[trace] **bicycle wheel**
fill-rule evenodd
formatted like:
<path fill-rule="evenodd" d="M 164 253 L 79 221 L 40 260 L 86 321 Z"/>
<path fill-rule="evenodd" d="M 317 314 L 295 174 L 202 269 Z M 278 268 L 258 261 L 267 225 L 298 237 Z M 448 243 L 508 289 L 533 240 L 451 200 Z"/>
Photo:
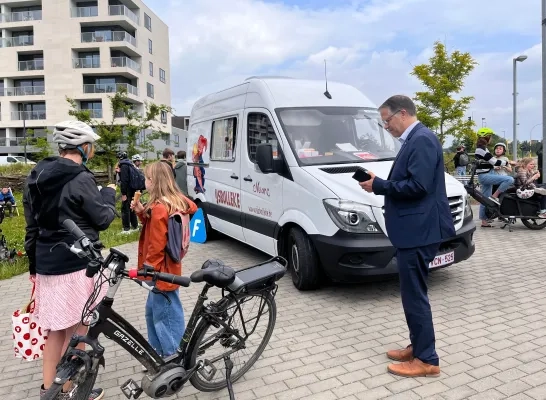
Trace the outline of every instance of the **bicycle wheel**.
<path fill-rule="evenodd" d="M 224 358 L 223 354 L 229 353 L 234 365 L 231 376 L 231 383 L 235 382 L 249 370 L 262 354 L 270 339 L 274 329 L 276 318 L 276 304 L 274 298 L 269 292 L 249 295 L 245 294 L 233 296 L 226 308 L 221 314 L 222 320 L 228 324 L 231 329 L 238 330 L 238 334 L 244 338 L 244 348 L 235 349 L 241 344 L 239 339 L 221 326 L 214 327 L 207 319 L 201 319 L 196 328 L 188 346 L 188 356 L 185 368 L 190 369 L 199 360 L 205 361 L 205 367 L 195 373 L 190 379 L 193 386 L 200 391 L 205 392 L 217 391 L 227 387 Z M 238 365 L 235 359 L 239 360 L 238 353 L 248 350 L 255 338 L 259 343 L 256 350 L 249 359 L 236 369 Z M 258 305 L 255 318 L 249 320 L 241 317 L 244 312 L 243 308 L 253 301 Z M 217 343 L 223 352 L 218 355 L 209 354 L 209 349 Z M 258 328 L 258 324 L 262 320 L 266 321 L 265 329 Z M 210 329 L 219 331 L 210 335 L 205 336 Z M 239 319 L 244 323 L 240 325 L 235 322 Z M 220 379 L 214 380 L 220 374 Z"/>
<path fill-rule="evenodd" d="M 90 371 L 86 373 L 83 361 L 76 359 L 65 363 L 58 368 L 58 375 L 63 376 L 69 376 L 73 385 L 69 392 L 72 400 L 88 400 L 95 384 L 98 373 L 98 365 Z M 40 400 L 55 400 L 61 392 L 63 385 L 53 383 Z"/>

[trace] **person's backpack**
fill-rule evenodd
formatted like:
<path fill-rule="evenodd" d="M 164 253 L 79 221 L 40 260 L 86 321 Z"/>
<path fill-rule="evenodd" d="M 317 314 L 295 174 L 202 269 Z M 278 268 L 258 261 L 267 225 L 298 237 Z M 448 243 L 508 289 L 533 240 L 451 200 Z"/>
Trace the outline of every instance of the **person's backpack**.
<path fill-rule="evenodd" d="M 462 153 L 459 158 L 459 165 L 462 166 L 467 166 L 469 163 L 470 162 L 469 157 L 467 153 Z"/>
<path fill-rule="evenodd" d="M 129 187 L 134 191 L 141 190 L 145 190 L 145 178 L 144 173 L 140 170 L 130 161 L 125 161 L 121 163 L 127 165 L 129 168 Z"/>
<path fill-rule="evenodd" d="M 180 262 L 188 250 L 190 241 L 189 215 L 176 212 L 169 216 L 168 225 L 166 253 L 174 262 Z"/>

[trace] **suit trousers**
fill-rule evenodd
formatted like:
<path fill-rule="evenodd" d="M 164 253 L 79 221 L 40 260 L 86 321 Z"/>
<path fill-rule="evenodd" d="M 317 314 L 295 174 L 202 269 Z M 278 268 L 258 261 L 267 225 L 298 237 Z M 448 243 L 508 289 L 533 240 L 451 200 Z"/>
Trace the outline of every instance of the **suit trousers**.
<path fill-rule="evenodd" d="M 429 269 L 429 264 L 435 257 L 439 249 L 440 243 L 426 246 L 406 249 L 397 249 L 397 259 L 402 303 L 409 331 L 414 357 L 425 363 L 433 365 L 439 365 L 439 358 L 435 349 L 435 336 L 431 309 L 429 301 L 427 284 Z"/>

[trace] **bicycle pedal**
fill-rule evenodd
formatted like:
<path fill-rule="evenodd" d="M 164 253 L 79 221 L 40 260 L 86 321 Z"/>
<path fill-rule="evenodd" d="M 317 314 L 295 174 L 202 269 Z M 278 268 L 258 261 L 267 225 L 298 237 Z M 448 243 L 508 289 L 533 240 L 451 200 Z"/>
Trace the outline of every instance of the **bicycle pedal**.
<path fill-rule="evenodd" d="M 202 375 L 206 380 L 211 381 L 212 379 L 215 375 L 217 371 L 217 369 L 209 360 L 205 360 L 204 363 L 203 367 L 197 372 Z"/>
<path fill-rule="evenodd" d="M 143 392 L 143 391 L 140 387 L 133 379 L 129 379 L 122 385 L 120 386 L 121 390 L 128 400 L 129 399 L 138 399 Z"/>

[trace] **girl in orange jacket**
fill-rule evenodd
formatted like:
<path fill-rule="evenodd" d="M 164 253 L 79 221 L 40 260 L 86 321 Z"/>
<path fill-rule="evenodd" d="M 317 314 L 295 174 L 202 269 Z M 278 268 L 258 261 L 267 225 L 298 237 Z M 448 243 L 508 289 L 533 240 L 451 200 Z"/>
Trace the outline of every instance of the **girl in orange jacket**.
<path fill-rule="evenodd" d="M 138 269 L 142 268 L 144 264 L 151 265 L 156 271 L 179 275 L 183 272 L 181 262 L 174 262 L 166 253 L 169 216 L 177 212 L 183 214 L 183 249 L 185 254 L 188 248 L 190 236 L 189 227 L 190 214 L 197 212 L 197 206 L 180 192 L 173 177 L 172 172 L 168 165 L 162 162 L 156 162 L 146 166 L 144 171 L 146 188 L 149 194 L 149 201 L 144 206 L 139 200 L 131 205 L 141 222 L 142 226 L 138 249 Z M 178 285 L 157 281 L 154 290 L 150 292 L 146 303 L 145 312 L 149 342 L 161 357 L 168 357 L 176 352 L 185 330 L 184 313 L 180 299 Z"/>

